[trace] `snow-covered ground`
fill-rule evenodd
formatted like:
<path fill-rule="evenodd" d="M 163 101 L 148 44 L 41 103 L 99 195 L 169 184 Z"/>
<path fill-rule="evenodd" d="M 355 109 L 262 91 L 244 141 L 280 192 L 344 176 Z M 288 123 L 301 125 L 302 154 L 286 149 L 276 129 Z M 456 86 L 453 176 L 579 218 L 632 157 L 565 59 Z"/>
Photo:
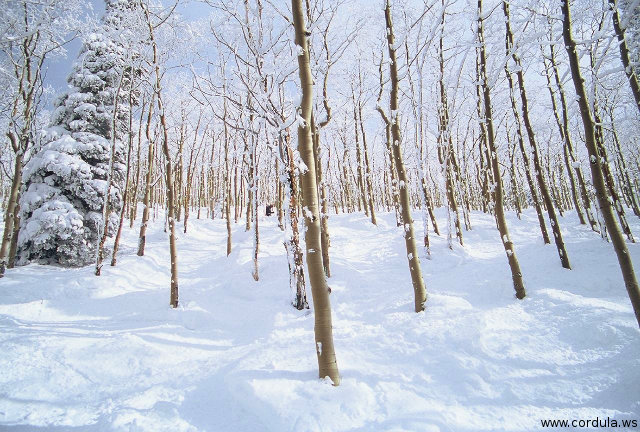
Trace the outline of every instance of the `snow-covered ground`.
<path fill-rule="evenodd" d="M 69 270 L 33 264 L 10 271 L 0 282 L 0 430 L 19 431 L 340 431 L 528 431 L 541 429 L 542 419 L 640 419 L 640 335 L 611 245 L 578 223 L 574 213 L 562 218 L 562 226 L 574 271 L 562 270 L 554 245 L 543 246 L 534 212 L 528 211 L 520 222 L 510 213 L 510 226 L 529 294 L 523 302 L 515 299 L 506 258 L 492 217 L 478 213 L 472 214 L 473 231 L 465 232 L 465 246 L 448 250 L 445 237 L 432 236 L 432 260 L 422 259 L 429 298 L 425 313 L 415 314 L 404 243 L 391 214 L 378 215 L 379 226 L 372 226 L 362 214 L 330 217 L 334 336 L 342 383 L 337 389 L 318 379 L 311 312 L 292 309 L 283 238 L 274 218 L 261 219 L 260 282 L 252 280 L 251 237 L 242 224 L 234 226 L 232 255 L 225 257 L 225 221 L 191 219 L 189 234 L 179 234 L 180 308 L 169 309 L 168 241 L 159 220 L 151 225 L 146 257 L 135 256 L 137 228 L 126 230 L 118 267 L 103 267 L 103 275 L 95 278 L 91 268 Z M 640 273 L 640 246 L 629 244 L 636 268 Z M 631 216 L 635 234 L 640 234 L 640 221 Z M 447 220 L 442 209 L 437 214 L 443 228 Z"/>

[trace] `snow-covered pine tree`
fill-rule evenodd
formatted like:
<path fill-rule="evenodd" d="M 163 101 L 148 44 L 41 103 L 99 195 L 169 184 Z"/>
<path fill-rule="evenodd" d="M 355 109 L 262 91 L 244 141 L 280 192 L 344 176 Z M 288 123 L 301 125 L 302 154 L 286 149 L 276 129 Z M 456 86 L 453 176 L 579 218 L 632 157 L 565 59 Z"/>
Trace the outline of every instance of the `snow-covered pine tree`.
<path fill-rule="evenodd" d="M 117 215 L 122 206 L 122 187 L 125 171 L 123 137 L 126 132 L 129 104 L 125 102 L 132 83 L 131 52 L 123 43 L 120 36 L 129 22 L 127 18 L 137 8 L 134 0 L 106 0 L 106 11 L 100 27 L 85 38 L 80 54 L 68 79 L 71 89 L 57 100 L 50 127 L 44 132 L 45 138 L 25 166 L 23 192 L 20 204 L 21 227 L 18 242 L 19 263 L 35 262 L 59 264 L 65 266 L 81 266 L 93 262 L 103 223 L 103 210 L 108 183 L 111 178 L 108 231 L 110 236 L 117 225 Z"/>
<path fill-rule="evenodd" d="M 640 76 L 640 3 L 636 0 L 619 0 L 617 1 L 622 17 L 621 16 L 622 22 L 621 23 L 624 28 L 628 46 L 630 58 L 630 62 L 635 71 L 636 76 Z"/>

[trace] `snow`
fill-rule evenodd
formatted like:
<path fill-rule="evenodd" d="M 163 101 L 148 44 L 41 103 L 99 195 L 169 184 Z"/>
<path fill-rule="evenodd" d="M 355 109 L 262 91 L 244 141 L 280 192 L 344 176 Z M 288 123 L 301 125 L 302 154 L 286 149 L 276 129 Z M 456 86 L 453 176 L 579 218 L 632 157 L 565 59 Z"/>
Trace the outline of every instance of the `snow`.
<path fill-rule="evenodd" d="M 162 213 L 149 227 L 145 257 L 136 256 L 138 223 L 125 229 L 117 268 L 104 266 L 101 277 L 92 276 L 92 268 L 67 269 L 33 264 L 8 271 L 0 289 L 0 430 L 15 430 L 162 431 L 541 431 L 540 419 L 640 418 L 639 385 L 640 335 L 612 248 L 570 213 L 562 218 L 563 235 L 574 270 L 562 270 L 554 246 L 541 244 L 535 211 L 528 209 L 519 220 L 509 212 L 509 225 L 529 295 L 522 301 L 515 299 L 509 270 L 493 216 L 471 213 L 472 231 L 465 232 L 465 247 L 447 248 L 446 236 L 431 235 L 432 261 L 421 261 L 429 297 L 425 313 L 413 313 L 413 291 L 407 266 L 404 239 L 398 233 L 393 213 L 378 212 L 378 226 L 371 225 L 363 214 L 333 215 L 329 218 L 331 239 L 333 329 L 341 386 L 318 378 L 313 313 L 292 308 L 283 238 L 275 217 L 261 219 L 261 280 L 252 281 L 252 234 L 240 223 L 233 226 L 233 252 L 227 258 L 225 220 L 191 220 L 188 235 L 177 229 L 180 269 L 180 305 L 176 310 L 169 308 L 169 254 Z M 640 266 L 640 246 L 628 243 L 637 271 Z M 436 217 L 446 221 L 446 210 L 437 208 Z M 634 217 L 631 229 L 640 230 L 640 223 Z"/>
<path fill-rule="evenodd" d="M 301 116 L 298 114 L 296 119 L 297 125 L 297 127 L 304 129 L 307 127 L 307 123 L 305 119 Z"/>

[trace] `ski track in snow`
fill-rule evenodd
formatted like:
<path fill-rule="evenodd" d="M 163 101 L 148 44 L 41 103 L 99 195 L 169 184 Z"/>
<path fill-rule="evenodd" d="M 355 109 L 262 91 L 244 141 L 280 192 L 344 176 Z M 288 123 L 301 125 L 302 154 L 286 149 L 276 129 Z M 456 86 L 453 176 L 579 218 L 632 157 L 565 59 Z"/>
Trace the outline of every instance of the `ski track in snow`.
<path fill-rule="evenodd" d="M 227 258 L 225 220 L 189 220 L 189 234 L 178 231 L 180 307 L 169 309 L 169 253 L 161 219 L 150 224 L 145 257 L 135 256 L 139 220 L 133 229 L 125 228 L 117 267 L 103 266 L 103 275 L 95 278 L 90 267 L 70 270 L 34 264 L 9 271 L 0 282 L 0 430 L 15 431 L 441 431 L 527 431 L 541 429 L 540 419 L 640 418 L 640 336 L 612 246 L 578 222 L 573 212 L 561 219 L 563 234 L 574 271 L 562 270 L 554 244 L 543 246 L 534 211 L 528 210 L 520 221 L 510 212 L 510 231 L 523 271 L 528 296 L 523 302 L 515 299 L 506 257 L 492 216 L 472 213 L 473 230 L 464 232 L 465 247 L 447 248 L 446 233 L 439 237 L 431 232 L 432 260 L 420 254 L 429 297 L 425 313 L 413 313 L 413 295 L 401 228 L 396 228 L 392 213 L 379 214 L 377 228 L 362 214 L 331 215 L 330 220 L 334 340 L 343 384 L 336 388 L 317 378 L 312 313 L 292 308 L 285 252 L 275 217 L 261 219 L 260 282 L 252 281 L 252 238 L 241 222 L 233 227 L 233 253 Z M 640 272 L 640 247 L 629 243 L 636 270 Z M 436 213 L 444 230 L 447 215 L 441 208 Z M 640 234 L 638 219 L 630 215 L 634 232 Z M 415 211 L 416 233 L 422 232 L 419 214 Z"/>

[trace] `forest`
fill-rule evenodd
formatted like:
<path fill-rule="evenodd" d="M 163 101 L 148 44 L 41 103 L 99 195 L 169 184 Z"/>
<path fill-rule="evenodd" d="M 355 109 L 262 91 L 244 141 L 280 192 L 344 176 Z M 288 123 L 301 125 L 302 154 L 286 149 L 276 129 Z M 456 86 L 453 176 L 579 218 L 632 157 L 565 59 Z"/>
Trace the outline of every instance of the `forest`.
<path fill-rule="evenodd" d="M 615 428 L 634 431 L 640 421 L 640 288 L 635 271 L 640 265 L 640 249 L 636 242 L 640 224 L 640 0 L 3 0 L 0 12 L 0 190 L 2 238 L 0 248 L 0 426 L 1 430 L 164 431 L 513 431 Z"/>

